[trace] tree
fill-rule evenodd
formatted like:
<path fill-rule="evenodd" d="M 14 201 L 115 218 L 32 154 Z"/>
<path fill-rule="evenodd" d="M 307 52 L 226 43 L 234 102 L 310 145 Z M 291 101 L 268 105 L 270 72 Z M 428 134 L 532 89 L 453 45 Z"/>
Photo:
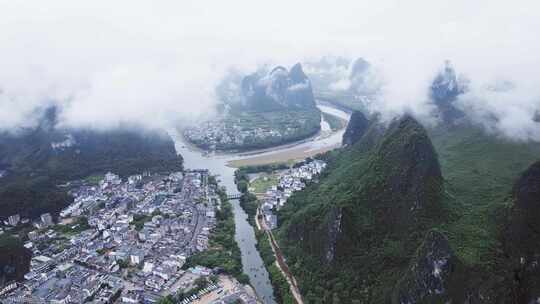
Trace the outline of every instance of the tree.
<path fill-rule="evenodd" d="M 240 180 L 239 182 L 238 180 L 237 186 L 238 190 L 243 193 L 246 193 L 248 189 L 248 185 L 246 181 L 244 180 Z"/>
<path fill-rule="evenodd" d="M 168 296 L 163 298 L 156 303 L 158 304 L 175 304 L 174 298 L 170 295 Z"/>
<path fill-rule="evenodd" d="M 117 263 L 120 269 L 123 269 L 128 267 L 129 265 L 129 263 L 125 260 L 121 259 L 117 261 Z"/>
<path fill-rule="evenodd" d="M 205 288 L 208 284 L 208 282 L 205 277 L 200 277 L 196 279 L 194 283 L 195 283 L 197 289 L 200 290 Z"/>

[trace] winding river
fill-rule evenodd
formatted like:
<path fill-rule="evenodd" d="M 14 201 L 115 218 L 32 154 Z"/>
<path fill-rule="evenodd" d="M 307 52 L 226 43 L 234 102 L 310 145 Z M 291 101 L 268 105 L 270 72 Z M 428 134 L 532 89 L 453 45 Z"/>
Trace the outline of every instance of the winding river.
<path fill-rule="evenodd" d="M 277 154 L 287 154 L 300 153 L 307 156 L 335 148 L 340 146 L 344 129 L 333 133 L 325 120 L 321 118 L 321 132 L 309 140 L 248 153 L 208 155 L 186 143 L 179 132 L 169 132 L 175 143 L 177 153 L 181 154 L 184 160 L 184 166 L 191 169 L 204 168 L 209 169 L 212 174 L 217 175 L 221 185 L 225 186 L 229 194 L 237 193 L 234 177 L 235 168 L 230 166 L 230 161 L 249 159 L 260 159 L 266 157 L 273 157 Z M 248 216 L 240 206 L 238 200 L 232 200 L 236 231 L 235 238 L 240 248 L 243 268 L 244 272 L 249 276 L 251 284 L 254 288 L 259 298 L 266 304 L 275 303 L 272 286 L 270 282 L 268 273 L 265 268 L 261 257 L 255 246 L 256 240 L 253 228 L 247 221 Z M 318 105 L 320 110 L 347 120 L 351 117 L 348 113 L 327 105 Z"/>

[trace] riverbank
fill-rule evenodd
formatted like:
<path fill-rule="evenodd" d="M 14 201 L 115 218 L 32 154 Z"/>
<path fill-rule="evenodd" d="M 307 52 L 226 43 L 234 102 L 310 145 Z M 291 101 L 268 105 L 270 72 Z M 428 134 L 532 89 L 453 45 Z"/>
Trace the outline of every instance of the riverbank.
<path fill-rule="evenodd" d="M 272 231 L 265 227 L 264 221 L 259 218 L 259 210 L 258 208 L 256 218 L 257 230 L 256 234 L 258 242 L 258 248 L 264 261 L 270 276 L 274 289 L 279 296 L 283 304 L 303 304 L 302 296 L 296 280 L 290 271 L 287 265 L 284 257 L 273 235 Z M 268 258 L 268 252 L 271 252 L 272 259 Z"/>
<path fill-rule="evenodd" d="M 256 248 L 256 239 L 254 230 L 247 220 L 248 216 L 240 206 L 238 200 L 230 200 L 234 221 L 234 240 L 240 249 L 242 272 L 246 274 L 249 278 L 250 285 L 252 286 L 261 302 L 265 304 L 272 304 L 276 303 L 274 299 L 272 286 L 267 272 L 263 262 Z M 210 170 L 222 186 L 226 188 L 227 194 L 237 194 L 236 186 L 234 182 L 234 169 L 226 165 L 227 161 L 234 155 L 208 155 L 188 144 L 177 130 L 173 128 L 170 132 L 175 142 L 177 153 L 181 154 L 184 160 L 185 167 L 189 169 L 205 168 Z"/>
<path fill-rule="evenodd" d="M 250 157 L 239 159 L 232 160 L 227 163 L 227 165 L 233 168 L 238 168 L 247 166 L 264 165 L 269 164 L 288 163 L 292 163 L 300 161 L 310 157 L 330 151 L 335 149 L 341 147 L 341 143 L 337 143 L 332 145 L 310 150 L 303 147 L 300 147 L 281 152 Z"/>
<path fill-rule="evenodd" d="M 249 216 L 240 205 L 239 200 L 232 200 L 231 203 L 234 216 L 235 230 L 235 240 L 240 249 L 241 255 L 242 271 L 248 275 L 250 282 L 260 299 L 266 304 L 276 303 L 274 299 L 274 289 L 270 280 L 270 275 L 260 254 L 256 247 L 258 243 L 254 228 L 248 221 Z M 220 183 L 226 187 L 228 195 L 238 193 L 234 179 L 235 168 L 229 164 L 233 161 L 248 158 L 244 155 L 232 154 L 208 154 L 201 150 L 194 147 L 185 141 L 179 131 L 174 129 L 169 132 L 174 141 L 177 153 L 182 155 L 185 168 L 197 169 L 202 167 L 208 169 L 216 176 Z M 330 132 L 323 136 L 317 136 L 309 141 L 288 145 L 284 147 L 276 147 L 255 155 L 251 157 L 266 157 L 267 155 L 284 153 L 291 155 L 291 151 L 301 149 L 305 151 L 325 151 L 340 147 L 344 130 L 337 132 Z M 331 113 L 348 121 L 350 115 L 331 106 L 318 105 L 321 111 Z M 303 159 L 306 154 L 302 154 L 296 159 Z"/>
<path fill-rule="evenodd" d="M 333 105 L 326 102 L 320 102 L 317 107 L 321 110 L 321 129 L 313 135 L 304 139 L 272 147 L 241 152 L 227 151 L 209 152 L 198 147 L 186 140 L 181 132 L 177 134 L 182 137 L 183 147 L 202 154 L 208 157 L 227 158 L 227 166 L 234 168 L 238 168 L 244 166 L 249 166 L 282 163 L 292 163 L 332 150 L 341 146 L 342 137 L 350 116 L 349 112 L 340 110 Z M 327 117 L 332 117 L 331 121 L 327 121 Z"/>
<path fill-rule="evenodd" d="M 323 92 L 317 92 L 316 95 L 317 103 L 325 105 L 329 105 L 342 111 L 346 112 L 350 114 L 356 110 L 363 110 L 360 103 L 356 101 L 354 95 L 338 95 L 330 94 Z"/>
<path fill-rule="evenodd" d="M 257 153 L 241 154 L 237 157 L 228 161 L 227 165 L 233 168 L 238 168 L 246 166 L 250 166 L 281 163 L 294 163 L 319 154 L 341 147 L 343 134 L 350 118 L 350 113 L 346 112 L 328 105 L 319 104 L 322 113 L 331 115 L 335 118 L 333 123 L 334 129 L 333 131 L 329 122 L 327 122 L 324 115 L 322 117 L 320 134 L 310 140 L 266 150 Z"/>
<path fill-rule="evenodd" d="M 225 116 L 217 117 L 192 127 L 187 127 L 182 131 L 188 141 L 200 148 L 209 151 L 222 151 L 228 153 L 238 153 L 273 147 L 306 139 L 318 133 L 320 129 L 321 110 L 313 106 L 308 108 L 296 109 L 277 109 L 269 111 L 231 111 Z"/>
<path fill-rule="evenodd" d="M 255 195 L 249 191 L 248 186 L 240 186 L 248 182 L 248 175 L 244 172 L 237 170 L 235 174 L 238 189 L 242 194 L 240 201 L 240 205 L 248 215 L 248 222 L 256 229 L 255 234 L 257 241 L 256 246 L 264 262 L 267 271 L 268 271 L 275 295 L 280 303 L 289 304 L 303 304 L 302 297 L 295 279 L 288 267 L 279 247 L 272 234 L 272 232 L 265 224 L 260 213 L 260 205 L 259 201 Z"/>
<path fill-rule="evenodd" d="M 200 265 L 210 268 L 221 268 L 226 273 L 233 276 L 242 284 L 249 284 L 249 277 L 243 273 L 241 259 L 241 252 L 239 247 L 234 238 L 236 231 L 232 206 L 228 200 L 225 191 L 219 190 L 220 201 L 217 206 L 216 217 L 217 221 L 209 242 L 209 246 L 208 250 L 203 251 L 189 257 L 185 265 L 186 268 L 193 267 Z"/>

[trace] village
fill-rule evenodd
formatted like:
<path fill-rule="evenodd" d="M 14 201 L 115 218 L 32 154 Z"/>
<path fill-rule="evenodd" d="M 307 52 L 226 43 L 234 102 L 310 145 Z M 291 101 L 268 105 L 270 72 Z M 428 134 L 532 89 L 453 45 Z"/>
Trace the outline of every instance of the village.
<path fill-rule="evenodd" d="M 234 149 L 241 147 L 247 144 L 251 144 L 273 138 L 277 140 L 281 139 L 285 135 L 279 130 L 267 127 L 244 128 L 237 124 L 232 124 L 226 121 L 208 121 L 200 126 L 187 129 L 183 133 L 186 139 L 200 147 L 210 151 Z"/>
<path fill-rule="evenodd" d="M 165 297 L 183 295 L 179 303 L 257 303 L 253 291 L 218 269 L 212 269 L 201 266 L 183 267 L 190 256 L 208 249 L 212 230 L 216 225 L 216 211 L 220 209 L 221 201 L 217 191 L 217 185 L 209 183 L 209 170 L 189 170 L 168 174 L 142 174 L 130 176 L 125 180 L 112 173 L 108 173 L 97 183 L 75 181 L 67 186 L 75 201 L 61 212 L 56 225 L 51 214 L 44 214 L 34 224 L 35 229 L 29 232 L 25 247 L 32 251 L 31 267 L 23 282 L 10 284 L 0 291 L 0 302 L 8 303 L 157 303 Z M 5 224 L 17 226 L 21 220 L 18 215 L 12 215 Z"/>
<path fill-rule="evenodd" d="M 260 214 L 267 229 L 273 230 L 273 229 L 277 228 L 278 222 L 276 212 L 286 204 L 288 198 L 296 191 L 304 189 L 307 183 L 315 179 L 326 167 L 326 163 L 321 160 L 313 160 L 298 167 L 289 169 L 279 174 L 275 185 L 270 186 L 262 196 L 260 208 Z M 269 178 L 267 177 L 258 177 L 261 178 Z"/>

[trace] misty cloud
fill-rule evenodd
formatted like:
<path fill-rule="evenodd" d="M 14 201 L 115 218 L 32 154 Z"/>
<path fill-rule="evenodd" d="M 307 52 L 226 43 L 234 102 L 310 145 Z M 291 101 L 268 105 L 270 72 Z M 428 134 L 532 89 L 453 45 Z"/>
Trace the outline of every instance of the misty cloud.
<path fill-rule="evenodd" d="M 152 127 L 190 122 L 202 116 L 209 117 L 218 101 L 216 87 L 231 68 L 246 76 L 264 64 L 290 66 L 298 61 L 306 62 L 330 53 L 335 58 L 365 58 L 372 66 L 372 73 L 363 83 L 376 89 L 376 97 L 370 100 L 369 108 L 388 117 L 405 112 L 413 113 L 428 123 L 435 123 L 433 104 L 428 97 L 429 86 L 445 60 L 450 58 L 458 72 L 471 80 L 471 89 L 455 103 L 487 130 L 520 139 L 540 139 L 537 124 L 531 119 L 539 108 L 538 80 L 540 43 L 533 28 L 540 28 L 539 4 L 532 0 L 512 2 L 458 0 L 447 3 L 435 1 L 340 1 L 333 3 L 306 1 L 287 1 L 259 2 L 235 0 L 223 2 L 207 1 L 161 1 L 155 2 L 121 1 L 109 2 L 99 0 L 86 3 L 56 0 L 51 3 L 0 1 L 0 130 L 10 130 L 33 125 L 40 110 L 54 104 L 61 108 L 60 123 L 66 126 L 105 129 L 128 123 Z M 334 90 L 350 87 L 349 70 L 344 68 L 341 60 L 336 60 Z M 494 79 L 508 79 L 516 86 L 511 90 L 495 92 L 487 89 Z"/>
<path fill-rule="evenodd" d="M 496 90 L 492 84 L 486 84 L 473 87 L 470 91 L 459 98 L 457 102 L 457 106 L 464 111 L 471 120 L 485 128 L 489 132 L 495 134 L 499 134 L 514 140 L 540 140 L 540 123 L 534 120 L 535 115 L 540 108 L 540 92 L 538 89 L 521 87 L 508 87 L 502 90 Z"/>

